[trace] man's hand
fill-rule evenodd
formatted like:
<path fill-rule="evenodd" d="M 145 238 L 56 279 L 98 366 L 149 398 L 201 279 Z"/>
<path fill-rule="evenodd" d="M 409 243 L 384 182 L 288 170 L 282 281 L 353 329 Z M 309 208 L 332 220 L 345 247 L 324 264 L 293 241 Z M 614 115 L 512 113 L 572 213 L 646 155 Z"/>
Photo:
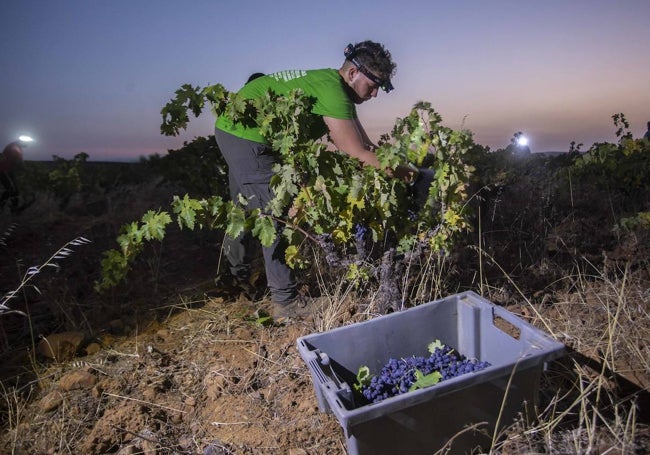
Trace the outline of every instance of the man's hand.
<path fill-rule="evenodd" d="M 392 176 L 401 180 L 408 184 L 414 184 L 418 176 L 419 172 L 417 168 L 409 165 L 399 165 L 392 171 Z"/>

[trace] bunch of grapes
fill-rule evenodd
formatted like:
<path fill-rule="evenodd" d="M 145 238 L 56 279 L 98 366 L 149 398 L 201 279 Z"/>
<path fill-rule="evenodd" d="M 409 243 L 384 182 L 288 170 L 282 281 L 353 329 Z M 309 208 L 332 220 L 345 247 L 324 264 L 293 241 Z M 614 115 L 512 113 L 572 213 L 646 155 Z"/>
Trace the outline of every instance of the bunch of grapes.
<path fill-rule="evenodd" d="M 355 231 L 354 235 L 356 240 L 360 241 L 364 240 L 369 230 L 367 226 L 360 224 L 356 224 L 355 227 Z"/>
<path fill-rule="evenodd" d="M 390 397 L 408 392 L 416 379 L 416 370 L 420 371 L 424 376 L 436 371 L 440 373 L 443 381 L 467 373 L 479 371 L 491 365 L 487 362 L 467 359 L 448 346 L 436 347 L 430 357 L 414 356 L 403 359 L 390 359 L 381 370 L 378 375 L 373 376 L 368 385 L 362 386 L 361 392 L 365 398 L 371 402 L 376 403 Z"/>
<path fill-rule="evenodd" d="M 412 222 L 417 221 L 418 217 L 418 213 L 415 211 L 411 209 L 408 209 L 407 212 L 407 216 L 408 220 Z"/>

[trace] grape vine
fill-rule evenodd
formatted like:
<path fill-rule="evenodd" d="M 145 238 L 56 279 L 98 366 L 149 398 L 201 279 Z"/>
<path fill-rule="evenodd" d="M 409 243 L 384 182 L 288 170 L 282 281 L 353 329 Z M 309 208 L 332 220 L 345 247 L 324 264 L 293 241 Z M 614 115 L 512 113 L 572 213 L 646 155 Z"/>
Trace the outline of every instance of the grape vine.
<path fill-rule="evenodd" d="M 573 172 L 576 177 L 595 182 L 600 187 L 625 195 L 625 202 L 636 205 L 633 210 L 643 206 L 643 200 L 637 200 L 638 197 L 642 198 L 650 188 L 650 142 L 644 139 L 634 139 L 629 130 L 629 125 L 623 113 L 612 115 L 619 143 L 595 143 L 587 152 L 576 156 L 573 166 Z"/>
<path fill-rule="evenodd" d="M 388 281 L 397 261 L 426 250 L 435 254 L 447 254 L 459 234 L 468 230 L 467 191 L 473 170 L 466 157 L 474 144 L 470 131 L 455 131 L 442 126 L 442 120 L 428 102 L 417 103 L 406 117 L 397 119 L 391 133 L 382 136 L 376 153 L 384 169 L 408 162 L 425 170 L 415 189 L 380 170 L 367 166 L 341 152 L 328 150 L 327 143 L 308 139 L 305 126 L 314 119 L 310 114 L 313 101 L 299 90 L 280 96 L 270 91 L 260 100 L 246 100 L 218 85 L 201 88 L 185 84 L 176 92 L 175 97 L 163 107 L 161 133 L 174 136 L 189 123 L 189 112 L 198 117 L 208 104 L 216 115 L 226 114 L 237 122 L 259 125 L 261 133 L 280 157 L 271 183 L 275 197 L 264 210 L 248 210 L 246 198 L 240 197 L 233 201 L 217 194 L 203 199 L 175 196 L 171 204 L 171 211 L 148 212 L 140 221 L 123 226 L 118 242 L 121 249 L 105 252 L 102 279 L 96 286 L 100 290 L 113 286 L 125 277 L 130 265 L 146 241 L 161 240 L 173 214 L 180 228 L 220 229 L 234 238 L 245 230 L 249 231 L 265 245 L 270 245 L 279 233 L 287 238 L 285 260 L 293 268 L 307 267 L 311 261 L 309 243 L 323 249 L 330 265 L 346 267 L 349 280 L 375 276 Z M 364 250 L 368 242 L 385 257 L 375 266 Z M 379 267 L 383 267 L 385 272 L 378 274 Z"/>

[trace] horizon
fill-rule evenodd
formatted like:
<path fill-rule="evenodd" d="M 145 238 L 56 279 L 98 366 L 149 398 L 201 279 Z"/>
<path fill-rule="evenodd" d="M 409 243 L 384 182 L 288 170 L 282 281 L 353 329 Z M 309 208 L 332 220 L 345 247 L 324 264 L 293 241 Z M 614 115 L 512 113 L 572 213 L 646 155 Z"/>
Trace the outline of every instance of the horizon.
<path fill-rule="evenodd" d="M 3 59 L 13 70 L 0 73 L 3 109 L 0 113 L 0 139 L 5 145 L 25 133 L 37 140 L 26 149 L 26 159 L 50 161 L 54 155 L 68 159 L 84 151 L 92 161 L 136 161 L 142 156 L 163 155 L 200 136 L 213 135 L 214 118 L 209 111 L 190 119 L 189 128 L 176 138 L 160 135 L 160 110 L 183 83 L 202 86 L 219 83 L 236 92 L 251 73 L 292 69 L 339 68 L 345 44 L 369 39 L 383 43 L 398 64 L 394 90 L 358 107 L 359 118 L 372 139 L 391 130 L 396 118 L 406 116 L 416 101 L 428 101 L 442 115 L 444 127 L 472 130 L 475 142 L 494 150 L 508 146 L 515 131 L 525 132 L 533 152 L 568 151 L 571 141 L 584 144 L 585 150 L 595 143 L 617 141 L 611 116 L 623 112 L 635 137 L 642 136 L 650 119 L 650 95 L 646 86 L 650 78 L 649 29 L 650 3 L 642 0 L 584 0 L 535 2 L 462 0 L 451 5 L 411 0 L 398 7 L 385 0 L 350 3 L 336 0 L 314 20 L 313 6 L 294 0 L 282 1 L 282 8 L 259 0 L 221 6 L 206 0 L 196 1 L 181 9 L 172 1 L 154 1 L 95 3 L 73 0 L 58 5 L 29 0 L 0 5 L 5 24 L 0 33 Z M 241 33 L 241 24 L 246 23 L 246 33 Z"/>
<path fill-rule="evenodd" d="M 166 150 L 164 154 L 159 152 L 148 155 L 140 155 L 136 157 L 109 157 L 102 159 L 94 159 L 90 154 L 88 156 L 87 162 L 100 163 L 112 163 L 133 164 L 137 164 L 143 159 L 147 159 L 156 154 L 163 157 L 171 150 Z M 558 154 L 564 154 L 569 153 L 568 149 L 565 151 L 555 150 L 535 151 L 531 151 L 531 155 Z M 54 162 L 54 155 L 50 159 L 42 158 L 34 159 L 27 157 L 23 158 L 25 162 Z M 583 147 L 579 153 L 587 153 L 590 147 Z M 74 156 L 64 157 L 55 154 L 57 157 L 69 160 L 74 158 Z M 490 152 L 496 152 L 505 148 L 505 146 L 500 149 L 490 149 Z M 182 146 L 178 149 L 170 149 L 173 150 L 179 150 Z M 85 152 L 77 152 L 81 154 Z"/>

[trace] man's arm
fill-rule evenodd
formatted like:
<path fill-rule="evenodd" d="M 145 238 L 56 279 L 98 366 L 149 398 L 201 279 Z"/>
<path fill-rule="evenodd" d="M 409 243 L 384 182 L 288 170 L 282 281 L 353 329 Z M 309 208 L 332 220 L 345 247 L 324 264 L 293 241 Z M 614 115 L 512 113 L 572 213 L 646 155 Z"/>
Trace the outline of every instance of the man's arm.
<path fill-rule="evenodd" d="M 380 165 L 375 153 L 364 145 L 364 139 L 365 131 L 358 128 L 356 119 L 340 119 L 324 116 L 323 118 L 329 130 L 330 136 L 337 149 L 361 161 L 365 164 L 380 168 Z"/>
<path fill-rule="evenodd" d="M 360 160 L 363 164 L 373 166 L 381 170 L 379 161 L 375 153 L 366 146 L 364 136 L 369 146 L 373 146 L 372 145 L 365 132 L 356 119 L 338 119 L 324 116 L 323 118 L 329 129 L 330 136 L 337 149 L 351 156 Z M 400 165 L 393 169 L 385 169 L 387 174 L 410 183 L 416 178 L 417 171 L 409 166 Z"/>
<path fill-rule="evenodd" d="M 356 118 L 354 120 L 358 130 L 360 134 L 364 145 L 368 148 L 372 150 L 377 147 L 376 146 L 369 137 L 359 120 L 360 119 Z"/>

